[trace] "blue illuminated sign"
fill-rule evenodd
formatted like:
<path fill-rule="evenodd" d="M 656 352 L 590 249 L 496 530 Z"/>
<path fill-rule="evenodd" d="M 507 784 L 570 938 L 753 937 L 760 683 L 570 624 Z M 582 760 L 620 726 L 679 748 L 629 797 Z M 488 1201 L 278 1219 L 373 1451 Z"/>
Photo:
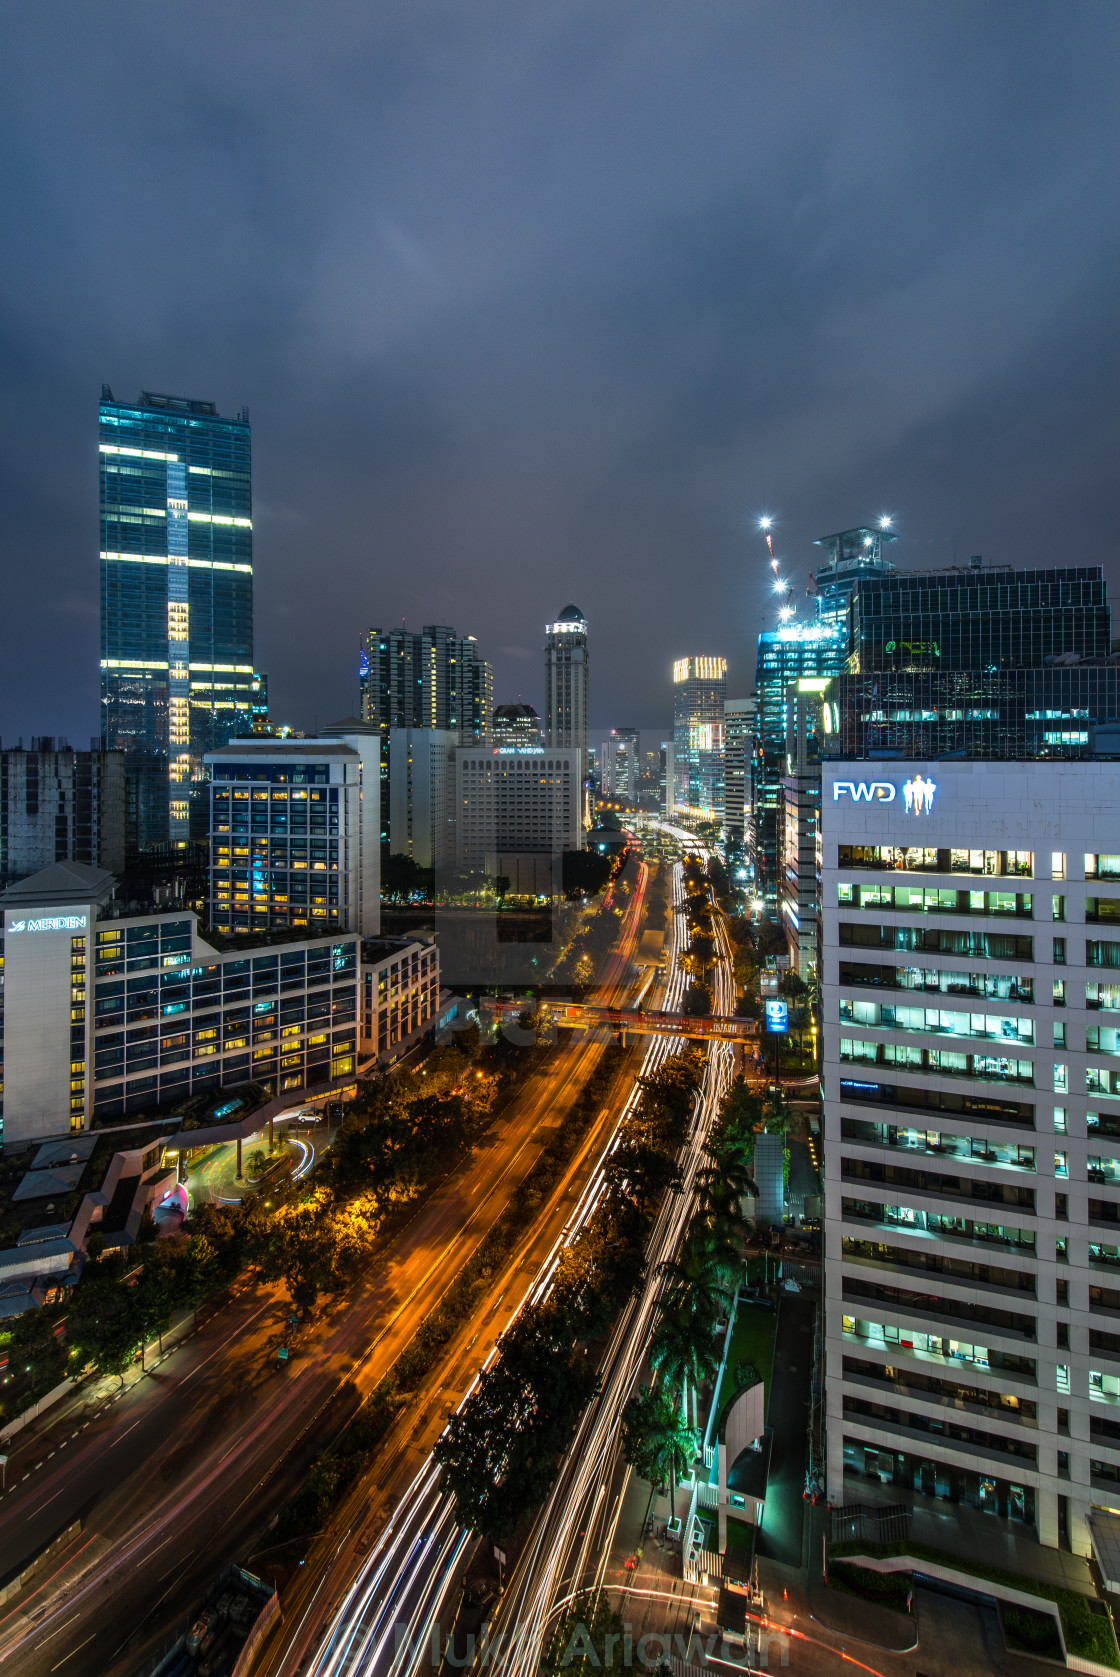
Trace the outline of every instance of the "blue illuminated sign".
<path fill-rule="evenodd" d="M 784 1034 L 788 1031 L 788 1010 L 786 1001 L 782 999 L 768 999 L 765 1003 L 765 1024 L 767 1033 Z"/>

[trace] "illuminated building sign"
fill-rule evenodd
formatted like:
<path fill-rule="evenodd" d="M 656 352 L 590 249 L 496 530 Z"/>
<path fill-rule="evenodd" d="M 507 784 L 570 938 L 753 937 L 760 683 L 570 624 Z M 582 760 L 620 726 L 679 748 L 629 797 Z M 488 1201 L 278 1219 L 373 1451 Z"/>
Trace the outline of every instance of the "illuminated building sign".
<path fill-rule="evenodd" d="M 884 781 L 862 782 L 836 781 L 833 785 L 833 802 L 839 802 L 845 796 L 854 801 L 893 803 L 897 797 L 898 789 L 893 783 Z M 937 784 L 920 773 L 904 782 L 901 789 L 906 813 L 918 815 L 931 813 L 937 788 Z"/>
<path fill-rule="evenodd" d="M 22 932 L 79 931 L 86 929 L 89 915 L 72 913 L 53 916 L 45 916 L 29 919 L 9 920 L 6 927 L 6 936 Z"/>
<path fill-rule="evenodd" d="M 765 1025 L 767 1033 L 778 1034 L 785 1034 L 788 1029 L 788 1010 L 786 1001 L 782 999 L 767 999 L 765 1003 Z"/>

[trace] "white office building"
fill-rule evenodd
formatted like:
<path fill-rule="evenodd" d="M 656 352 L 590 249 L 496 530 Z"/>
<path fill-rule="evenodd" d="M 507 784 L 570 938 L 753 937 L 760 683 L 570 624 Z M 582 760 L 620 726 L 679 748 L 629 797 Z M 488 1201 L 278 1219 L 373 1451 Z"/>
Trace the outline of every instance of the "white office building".
<path fill-rule="evenodd" d="M 1086 1555 L 1120 1510 L 1120 788 L 1115 765 L 1102 762 L 865 762 L 824 765 L 821 806 L 827 1338 L 827 1490 L 832 1504 L 936 1498 L 942 1511 L 964 1504 Z"/>
<path fill-rule="evenodd" d="M 208 753 L 205 760 L 210 777 L 210 847 L 209 914 L 213 929 L 229 933 L 286 929 L 338 929 L 376 937 L 380 924 L 380 742 L 377 728 L 354 721 L 352 729 L 316 739 L 247 738 Z"/>
<path fill-rule="evenodd" d="M 555 866 L 564 851 L 582 848 L 582 753 L 575 749 L 500 747 L 463 747 L 456 752 L 456 838 L 458 867 L 494 875 L 505 874 L 515 894 L 549 894 L 560 886 Z"/>

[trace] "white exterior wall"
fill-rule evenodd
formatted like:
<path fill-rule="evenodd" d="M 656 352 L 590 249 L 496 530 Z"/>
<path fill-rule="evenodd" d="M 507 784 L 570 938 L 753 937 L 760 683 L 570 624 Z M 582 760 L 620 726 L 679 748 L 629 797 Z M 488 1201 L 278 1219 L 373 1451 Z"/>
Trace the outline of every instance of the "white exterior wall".
<path fill-rule="evenodd" d="M 42 909 L 6 908 L 4 912 L 4 1055 L 3 1080 L 6 1144 L 65 1134 L 69 1123 L 71 1067 L 71 960 L 73 938 L 85 939 L 86 975 L 91 970 L 90 943 L 97 912 L 96 904 L 82 903 Z M 83 1000 L 85 1019 L 85 1060 L 88 1066 L 91 1006 Z"/>
<path fill-rule="evenodd" d="M 828 1494 L 833 1504 L 860 1500 L 860 1479 L 843 1476 L 843 1442 L 907 1454 L 1035 1489 L 1039 1538 L 1050 1546 L 1058 1543 L 1058 1497 L 1068 1497 L 1069 1533 L 1075 1552 L 1089 1553 L 1089 1505 L 1120 1511 L 1120 1483 L 1090 1482 L 1091 1458 L 1120 1473 L 1120 1440 L 1089 1436 L 1092 1419 L 1120 1422 L 1120 1352 L 1090 1351 L 1090 1330 L 1120 1334 L 1120 1309 L 1090 1308 L 1090 1286 L 1120 1289 L 1120 1268 L 1090 1253 L 1091 1244 L 1118 1247 L 1120 1227 L 1089 1223 L 1089 1199 L 1120 1205 L 1120 1095 L 1087 1094 L 1087 1076 L 1120 1068 L 1119 1011 L 1086 1008 L 1086 984 L 1120 983 L 1120 970 L 1086 965 L 1086 940 L 1120 941 L 1120 925 L 1086 924 L 1086 897 L 1120 897 L 1120 881 L 1085 881 L 1085 855 L 1120 851 L 1120 777 L 1108 763 L 873 762 L 824 766 L 822 840 Z M 838 865 L 839 844 L 1033 852 L 1033 878 L 991 877 Z M 840 923 L 1032 937 L 1032 960 L 841 946 Z M 840 983 L 840 962 L 1033 980 L 1031 1003 Z M 938 1298 L 1009 1311 L 1037 1322 L 1036 1339 L 943 1317 L 943 1339 L 1037 1360 L 1037 1382 L 958 1356 L 914 1349 L 916 1331 L 936 1332 Z M 1033 1045 L 841 1021 L 841 1001 L 1011 1018 L 1031 1027 Z M 938 906 L 840 906 L 837 895 L 843 887 L 1029 891 L 1033 915 L 950 913 Z M 996 1148 L 1015 1143 L 1035 1149 L 1034 1170 L 842 1137 L 844 1119 L 975 1138 Z M 845 1355 L 986 1392 L 1014 1394 L 1037 1403 L 1037 1426 L 1023 1424 L 1012 1408 L 982 1409 L 843 1374 Z M 976 1182 L 1033 1188 L 1035 1211 L 886 1182 L 842 1180 L 843 1161 L 939 1172 Z M 1034 1106 L 1033 1126 L 986 1120 L 977 1112 L 906 1109 L 844 1097 L 841 1079 L 956 1097 L 1018 1101 Z M 1035 1466 L 914 1428 L 893 1432 L 881 1420 L 844 1415 L 844 1396 L 889 1405 L 903 1413 L 977 1428 L 993 1439 L 1020 1439 L 1038 1447 Z M 843 1254 L 844 1236 L 1027 1275 L 1032 1291 L 999 1289 L 982 1278 L 953 1277 Z M 981 1076 L 948 1076 L 938 1069 L 841 1062 L 841 1039 L 895 1049 L 965 1052 L 988 1058 Z M 922 1226 L 929 1216 L 955 1216 L 1035 1232 L 1035 1250 L 947 1236 Z M 843 1297 L 845 1279 L 867 1280 L 925 1295 L 928 1312 Z M 907 813 L 902 786 L 919 774 L 937 786 L 929 813 Z M 1033 1085 L 999 1080 L 1001 1058 L 1032 1062 Z M 842 1200 L 883 1203 L 884 1218 L 876 1223 L 844 1215 Z M 1087 1179 L 1090 1155 L 1117 1178 L 1112 1186 Z M 1088 1127 L 1089 1112 L 1115 1124 L 1114 1139 Z M 1087 1048 L 1087 1032 L 1096 1028 L 1113 1052 Z M 905 1208 L 914 1222 L 886 1222 L 889 1205 Z M 1054 852 L 1064 854 L 1066 879 L 1051 878 Z M 1054 938 L 1065 938 L 1066 964 L 1055 963 Z M 1069 1436 L 1058 1432 L 1058 1408 L 1069 1411 Z M 1053 896 L 1064 897 L 1065 922 L 1055 922 Z M 1054 1006 L 1054 981 L 1065 983 L 1065 1006 Z M 1056 1194 L 1068 1197 L 1068 1219 L 1056 1215 Z M 1058 1471 L 1059 1450 L 1069 1452 L 1069 1478 Z M 888 1337 L 867 1336 L 869 1322 L 882 1324 Z M 1057 1302 L 1059 1283 L 1068 1282 L 1069 1305 Z M 869 800 L 852 796 L 860 784 L 873 791 Z M 1068 1262 L 1057 1255 L 1060 1239 L 1068 1241 Z M 845 1333 L 845 1314 L 861 1326 Z M 1068 1328 L 1069 1349 L 1057 1342 Z"/>

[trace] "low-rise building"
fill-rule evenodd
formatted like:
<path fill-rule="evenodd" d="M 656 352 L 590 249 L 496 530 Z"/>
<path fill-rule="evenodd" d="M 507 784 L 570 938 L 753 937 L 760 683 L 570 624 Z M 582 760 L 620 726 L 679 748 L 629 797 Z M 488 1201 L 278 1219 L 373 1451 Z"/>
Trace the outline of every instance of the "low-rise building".
<path fill-rule="evenodd" d="M 82 1130 L 120 1115 L 154 1111 L 198 1092 L 254 1082 L 281 1096 L 341 1078 L 434 1019 L 439 987 L 438 953 L 432 943 L 384 945 L 370 963 L 370 1005 L 359 1014 L 359 990 L 363 984 L 363 943 L 357 932 L 263 933 L 232 939 L 221 949 L 204 939 L 193 911 L 118 913 L 113 875 L 77 864 L 59 864 L 10 888 L 3 896 L 3 1138 L 5 1147 Z"/>

